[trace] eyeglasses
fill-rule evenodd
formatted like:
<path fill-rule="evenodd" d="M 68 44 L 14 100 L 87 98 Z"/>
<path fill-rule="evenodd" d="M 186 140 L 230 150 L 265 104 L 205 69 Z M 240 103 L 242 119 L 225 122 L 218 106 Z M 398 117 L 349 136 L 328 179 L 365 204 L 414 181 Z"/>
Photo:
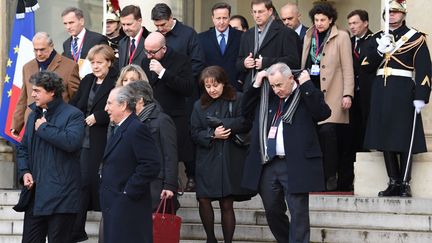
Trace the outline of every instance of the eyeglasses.
<path fill-rule="evenodd" d="M 151 51 L 144 49 L 144 53 L 147 55 L 153 56 L 163 48 L 166 46 L 164 46 L 160 47 L 158 50 L 152 51 Z"/>

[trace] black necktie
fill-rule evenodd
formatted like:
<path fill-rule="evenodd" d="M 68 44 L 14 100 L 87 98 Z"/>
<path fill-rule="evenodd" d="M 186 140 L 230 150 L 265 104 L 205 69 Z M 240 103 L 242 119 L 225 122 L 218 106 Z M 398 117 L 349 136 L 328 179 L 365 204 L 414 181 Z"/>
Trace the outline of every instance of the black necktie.
<path fill-rule="evenodd" d="M 133 53 L 134 53 L 136 47 L 135 44 L 135 39 L 133 39 L 131 40 L 130 51 L 130 55 L 128 56 L 133 57 Z"/>

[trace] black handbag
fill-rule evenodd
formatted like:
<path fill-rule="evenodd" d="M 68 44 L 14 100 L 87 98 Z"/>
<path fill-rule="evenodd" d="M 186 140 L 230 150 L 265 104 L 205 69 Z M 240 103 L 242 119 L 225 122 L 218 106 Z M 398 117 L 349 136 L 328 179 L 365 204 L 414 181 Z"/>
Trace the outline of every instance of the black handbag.
<path fill-rule="evenodd" d="M 241 147 L 247 147 L 250 145 L 251 139 L 251 132 L 249 131 L 250 132 L 235 134 L 235 135 L 231 137 L 232 141 L 237 145 Z M 232 102 L 229 102 L 229 114 L 231 118 L 232 116 Z"/>
<path fill-rule="evenodd" d="M 27 189 L 27 187 L 23 187 L 20 194 L 18 203 L 12 208 L 17 212 L 25 212 L 31 204 L 32 198 L 34 195 L 34 190 L 32 189 Z"/>

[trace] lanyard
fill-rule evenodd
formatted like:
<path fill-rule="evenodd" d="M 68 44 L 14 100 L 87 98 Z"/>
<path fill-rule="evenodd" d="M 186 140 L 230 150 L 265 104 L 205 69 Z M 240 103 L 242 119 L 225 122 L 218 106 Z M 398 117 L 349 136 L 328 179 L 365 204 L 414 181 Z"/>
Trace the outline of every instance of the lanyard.
<path fill-rule="evenodd" d="M 281 97 L 279 104 L 278 109 L 274 117 L 272 122 L 272 126 L 275 126 L 280 117 L 281 117 L 283 110 L 282 106 L 283 106 L 284 101 Z"/>
<path fill-rule="evenodd" d="M 142 30 L 138 33 L 138 37 L 136 39 L 135 44 L 135 48 L 133 52 L 132 53 L 129 58 L 129 63 L 127 64 L 131 64 L 134 56 L 138 48 L 139 42 L 141 38 L 142 34 L 141 32 Z M 129 54 L 130 52 L 131 44 L 130 46 L 129 44 Z"/>
<path fill-rule="evenodd" d="M 81 51 L 84 41 L 86 33 L 87 32 L 85 32 L 80 45 L 77 51 L 77 53 L 74 53 L 72 41 L 71 44 L 71 51 L 73 58 L 75 62 L 79 62 L 78 61 L 80 57 Z"/>

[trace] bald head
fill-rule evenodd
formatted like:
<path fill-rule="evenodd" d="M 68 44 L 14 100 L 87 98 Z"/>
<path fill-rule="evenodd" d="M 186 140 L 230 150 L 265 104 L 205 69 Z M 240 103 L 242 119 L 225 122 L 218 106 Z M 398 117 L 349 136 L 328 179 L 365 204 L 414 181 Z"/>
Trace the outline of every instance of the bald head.
<path fill-rule="evenodd" d="M 159 60 L 164 57 L 164 55 L 166 51 L 166 41 L 164 36 L 159 32 L 153 32 L 149 34 L 145 40 L 144 45 L 145 51 L 147 55 L 147 58 Z"/>
<path fill-rule="evenodd" d="M 299 12 L 298 7 L 296 4 L 292 3 L 289 3 L 285 5 L 280 9 L 280 16 L 285 26 L 295 30 L 300 24 L 300 18 L 301 14 Z"/>

